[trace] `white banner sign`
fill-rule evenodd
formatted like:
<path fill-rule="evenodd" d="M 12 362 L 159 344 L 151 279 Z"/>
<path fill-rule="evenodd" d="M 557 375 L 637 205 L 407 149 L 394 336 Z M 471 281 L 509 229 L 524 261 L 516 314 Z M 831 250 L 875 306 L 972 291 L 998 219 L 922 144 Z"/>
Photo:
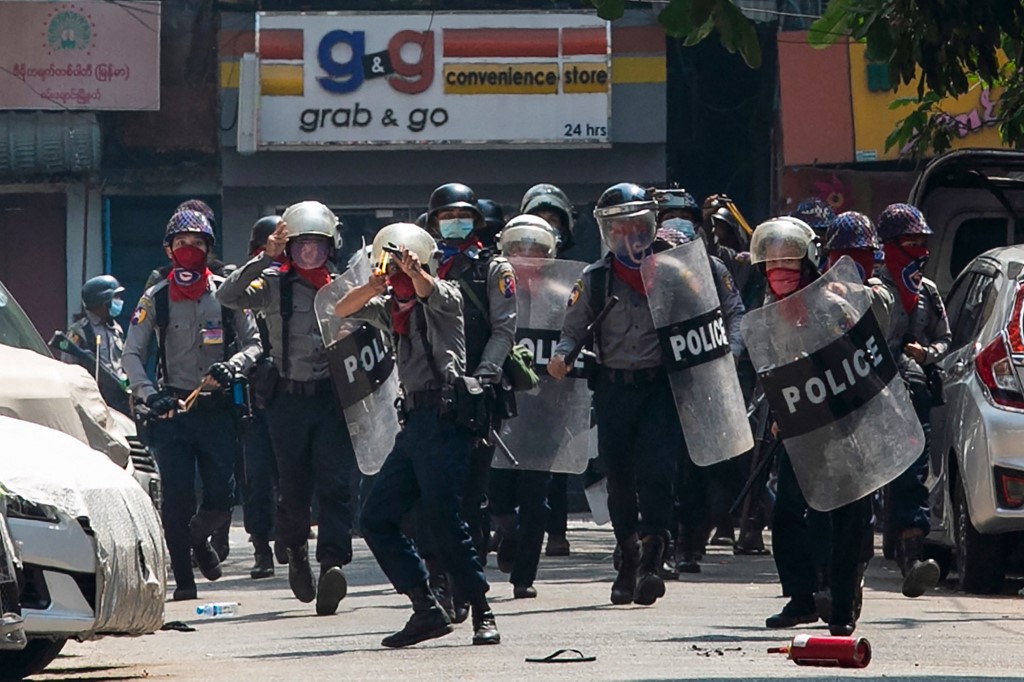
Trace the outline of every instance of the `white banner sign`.
<path fill-rule="evenodd" d="M 591 13 L 287 14 L 260 13 L 257 17 L 257 49 L 260 59 L 260 90 L 257 141 L 260 148 L 304 147 L 310 145 L 411 145 L 504 143 L 609 145 L 610 141 L 610 25 Z"/>

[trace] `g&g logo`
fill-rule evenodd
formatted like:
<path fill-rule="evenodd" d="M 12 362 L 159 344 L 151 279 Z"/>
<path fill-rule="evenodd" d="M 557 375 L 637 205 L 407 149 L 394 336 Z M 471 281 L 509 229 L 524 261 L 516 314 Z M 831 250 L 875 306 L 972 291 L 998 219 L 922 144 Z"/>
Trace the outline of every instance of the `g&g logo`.
<path fill-rule="evenodd" d="M 366 80 L 387 77 L 389 85 L 398 92 L 406 94 L 418 94 L 428 89 L 433 82 L 435 58 L 433 31 L 420 32 L 408 30 L 400 31 L 393 35 L 386 50 L 370 54 L 365 53 L 365 31 L 333 30 L 322 37 L 317 50 L 318 63 L 326 76 L 318 77 L 317 81 L 324 90 L 337 94 L 344 94 L 356 91 Z"/>

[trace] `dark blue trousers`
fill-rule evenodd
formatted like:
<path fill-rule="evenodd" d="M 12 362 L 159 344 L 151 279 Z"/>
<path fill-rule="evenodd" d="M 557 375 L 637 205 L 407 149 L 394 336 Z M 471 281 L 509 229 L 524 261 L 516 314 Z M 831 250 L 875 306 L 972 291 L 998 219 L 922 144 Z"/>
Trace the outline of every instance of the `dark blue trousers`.
<path fill-rule="evenodd" d="M 197 469 L 202 483 L 202 499 L 199 505 L 199 511 L 229 516 L 233 503 L 235 451 L 237 444 L 234 418 L 226 401 L 218 397 L 200 398 L 190 411 L 165 420 L 154 420 L 151 427 L 152 449 L 160 471 L 163 503 L 161 513 L 173 573 L 178 588 L 194 588 L 195 582 L 191 561 L 190 522 L 196 513 L 195 476 Z"/>
<path fill-rule="evenodd" d="M 516 542 L 515 562 L 510 577 L 510 583 L 516 586 L 531 586 L 536 578 L 549 511 L 547 499 L 551 474 L 545 471 L 494 469 L 491 474 L 490 509 L 493 516 L 503 523 L 507 520 L 513 523 L 513 527 L 502 527 L 503 542 Z"/>
<path fill-rule="evenodd" d="M 607 472 L 609 511 L 617 541 L 622 545 L 633 533 L 643 537 L 652 533 L 668 537 L 673 515 L 673 483 L 676 464 L 683 447 L 682 433 L 668 377 L 662 376 L 650 382 L 637 385 L 614 384 L 602 378 L 598 383 L 593 397 L 597 420 L 599 453 Z"/>
<path fill-rule="evenodd" d="M 401 531 L 400 524 L 403 517 L 421 501 L 417 522 L 428 527 L 437 546 L 442 567 L 452 578 L 453 596 L 459 601 L 474 602 L 486 593 L 489 587 L 466 525 L 461 516 L 461 497 L 472 447 L 472 436 L 456 429 L 450 421 L 438 416 L 435 407 L 410 410 L 404 427 L 396 437 L 394 447 L 370 485 L 361 513 L 361 531 L 376 560 L 398 593 L 406 593 L 427 581 L 427 571 L 413 542 Z"/>
<path fill-rule="evenodd" d="M 354 459 L 351 443 L 343 415 L 332 396 L 307 396 L 278 392 L 267 409 L 267 418 L 278 471 L 278 496 L 276 526 L 276 541 L 287 548 L 299 548 L 307 542 L 311 523 L 311 506 L 315 492 L 319 507 L 316 558 L 322 567 L 347 565 L 352 559 L 352 539 L 351 475 Z"/>
<path fill-rule="evenodd" d="M 275 489 L 277 485 L 277 466 L 271 441 L 265 411 L 253 408 L 253 417 L 244 438 L 244 483 L 241 487 L 243 494 L 244 527 L 254 540 L 267 541 L 271 539 L 274 527 L 275 507 Z"/>
<path fill-rule="evenodd" d="M 911 466 L 890 483 L 888 520 L 899 531 L 911 529 L 920 529 L 926 537 L 930 531 L 930 510 L 929 491 L 926 484 L 930 459 L 930 421 L 931 397 L 925 385 L 913 381 L 910 385 L 910 391 L 915 410 L 924 432 L 925 442 L 923 451 Z"/>

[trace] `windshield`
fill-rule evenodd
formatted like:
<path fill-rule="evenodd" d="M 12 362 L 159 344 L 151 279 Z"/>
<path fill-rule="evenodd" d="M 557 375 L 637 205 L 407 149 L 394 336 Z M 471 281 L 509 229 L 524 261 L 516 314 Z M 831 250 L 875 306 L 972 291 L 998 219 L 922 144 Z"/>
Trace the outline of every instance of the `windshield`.
<path fill-rule="evenodd" d="M 52 357 L 48 347 L 20 306 L 6 288 L 0 282 L 0 344 L 34 351 L 48 357 Z"/>

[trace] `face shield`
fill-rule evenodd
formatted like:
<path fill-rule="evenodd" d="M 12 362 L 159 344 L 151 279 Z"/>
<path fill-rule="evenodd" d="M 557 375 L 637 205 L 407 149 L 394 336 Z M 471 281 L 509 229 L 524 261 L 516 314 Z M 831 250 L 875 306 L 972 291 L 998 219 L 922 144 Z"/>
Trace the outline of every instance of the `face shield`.
<path fill-rule="evenodd" d="M 500 238 L 499 245 L 502 255 L 509 257 L 538 258 L 552 258 L 555 254 L 557 246 L 556 241 L 551 231 L 542 227 L 530 225 L 518 225 L 504 228 Z"/>
<path fill-rule="evenodd" d="M 652 202 L 631 202 L 629 203 L 595 210 L 594 213 L 604 244 L 614 256 L 627 265 L 638 266 L 653 243 L 656 235 L 656 205 Z"/>
<path fill-rule="evenodd" d="M 808 258 L 815 263 L 818 255 L 812 252 L 814 234 L 810 227 L 798 219 L 783 217 L 767 221 L 756 228 L 751 239 L 750 250 L 752 264 L 765 263 L 767 268 L 775 260 L 785 267 L 795 265 L 798 270 L 801 259 Z"/>

